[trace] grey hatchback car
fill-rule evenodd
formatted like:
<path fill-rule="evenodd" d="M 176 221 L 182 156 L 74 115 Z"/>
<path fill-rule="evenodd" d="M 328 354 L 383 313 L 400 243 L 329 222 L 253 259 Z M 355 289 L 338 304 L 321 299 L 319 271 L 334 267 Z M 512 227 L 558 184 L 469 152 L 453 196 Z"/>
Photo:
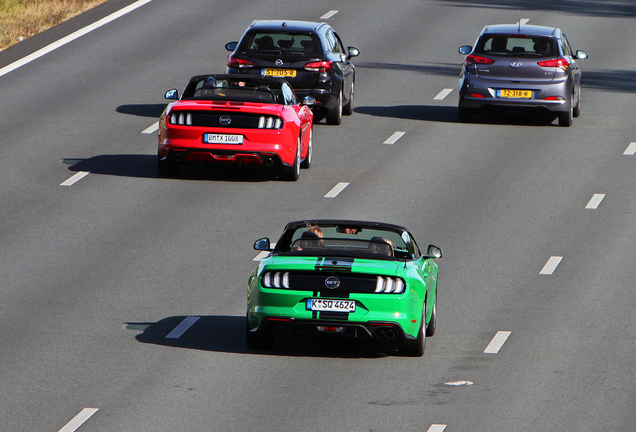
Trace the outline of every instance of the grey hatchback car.
<path fill-rule="evenodd" d="M 581 102 L 580 98 L 581 82 L 581 71 L 576 60 L 586 59 L 589 55 L 584 51 L 573 51 L 564 33 L 558 28 L 518 24 L 491 25 L 484 27 L 477 40 L 475 47 L 467 45 L 459 47 L 459 52 L 466 55 L 462 68 L 459 81 L 459 93 L 458 118 L 460 122 L 470 122 L 473 114 L 479 110 L 503 110 L 532 111 L 540 113 L 551 112 L 557 114 L 559 126 L 572 126 L 572 118 L 580 116 Z"/>

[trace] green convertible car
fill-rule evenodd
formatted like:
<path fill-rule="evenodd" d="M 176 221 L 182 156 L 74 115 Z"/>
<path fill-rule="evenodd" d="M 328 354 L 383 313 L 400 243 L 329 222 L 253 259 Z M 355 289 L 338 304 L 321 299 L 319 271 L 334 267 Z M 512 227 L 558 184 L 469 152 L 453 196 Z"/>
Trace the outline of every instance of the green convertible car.
<path fill-rule="evenodd" d="M 383 341 L 397 340 L 399 354 L 410 356 L 420 356 L 424 353 L 426 337 L 435 334 L 437 314 L 437 281 L 438 267 L 434 260 L 442 257 L 442 251 L 437 246 L 429 245 L 426 254 L 422 254 L 414 238 L 404 227 L 383 223 L 346 220 L 306 220 L 288 223 L 275 246 L 266 237 L 256 240 L 254 249 L 269 252 L 248 279 L 246 342 L 249 349 L 266 349 L 272 346 L 275 334 L 329 334 L 357 338 L 373 338 Z"/>

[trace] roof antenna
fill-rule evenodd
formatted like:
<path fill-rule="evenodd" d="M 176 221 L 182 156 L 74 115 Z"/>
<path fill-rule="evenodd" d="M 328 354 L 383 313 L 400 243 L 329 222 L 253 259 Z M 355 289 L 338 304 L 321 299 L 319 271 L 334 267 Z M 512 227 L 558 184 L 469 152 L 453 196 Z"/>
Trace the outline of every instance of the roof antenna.
<path fill-rule="evenodd" d="M 518 33 L 522 32 L 521 31 L 521 18 L 518 22 Z"/>

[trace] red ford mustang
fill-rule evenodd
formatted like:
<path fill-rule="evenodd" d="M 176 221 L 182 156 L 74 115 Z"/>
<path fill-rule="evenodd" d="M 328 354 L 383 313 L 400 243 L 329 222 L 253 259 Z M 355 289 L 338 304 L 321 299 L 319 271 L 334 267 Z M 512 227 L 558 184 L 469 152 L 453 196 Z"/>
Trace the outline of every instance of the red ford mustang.
<path fill-rule="evenodd" d="M 180 99 L 176 88 L 166 92 L 165 98 L 176 100 L 167 106 L 160 118 L 158 138 L 158 171 L 160 175 L 174 176 L 178 174 L 180 164 L 194 161 L 215 163 L 260 165 L 279 170 L 281 177 L 287 180 L 297 181 L 301 168 L 309 168 L 312 161 L 313 114 L 309 108 L 316 101 L 311 97 L 306 97 L 300 104 L 291 86 L 284 79 L 252 77 L 244 75 L 201 75 L 192 77 Z"/>

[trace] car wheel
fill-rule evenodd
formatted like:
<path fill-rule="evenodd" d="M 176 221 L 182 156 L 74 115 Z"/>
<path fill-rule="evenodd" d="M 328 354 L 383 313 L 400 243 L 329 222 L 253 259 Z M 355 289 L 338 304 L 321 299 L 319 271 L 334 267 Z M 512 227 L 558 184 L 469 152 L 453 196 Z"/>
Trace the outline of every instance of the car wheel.
<path fill-rule="evenodd" d="M 302 162 L 301 164 L 301 168 L 306 169 L 310 168 L 312 163 L 313 151 L 313 127 L 310 128 L 309 136 L 307 152 L 307 154 L 305 158 Z"/>
<path fill-rule="evenodd" d="M 167 158 L 163 160 L 158 156 L 158 165 L 157 163 L 158 174 L 161 176 L 177 176 L 179 172 L 179 164 L 173 161 L 168 160 Z"/>
<path fill-rule="evenodd" d="M 425 334 L 425 316 L 426 306 L 424 305 L 422 318 L 420 326 L 417 337 L 414 340 L 408 339 L 401 341 L 401 345 L 398 352 L 402 355 L 412 357 L 420 357 L 424 354 L 425 348 L 426 339 Z"/>
<path fill-rule="evenodd" d="M 560 127 L 561 126 L 565 127 L 569 127 L 572 125 L 573 121 L 572 122 L 573 114 L 573 110 L 574 92 L 572 92 L 570 104 L 568 111 L 560 113 L 558 121 Z"/>
<path fill-rule="evenodd" d="M 255 350 L 260 350 L 269 349 L 273 346 L 274 335 L 265 331 L 266 332 L 250 332 L 248 321 L 246 319 L 246 344 L 247 348 Z"/>
<path fill-rule="evenodd" d="M 472 110 L 467 108 L 463 108 L 459 107 L 458 110 L 458 118 L 459 122 L 464 123 L 469 123 L 472 119 Z"/>
<path fill-rule="evenodd" d="M 353 114 L 354 100 L 354 82 L 352 82 L 351 87 L 351 89 L 349 101 L 343 108 L 343 114 L 346 115 L 351 115 Z"/>
<path fill-rule="evenodd" d="M 432 313 L 431 318 L 428 325 L 426 327 L 426 337 L 430 337 L 434 336 L 436 329 L 436 319 L 437 315 L 436 311 L 437 307 L 436 308 L 437 300 L 437 294 L 436 294 L 433 306 L 433 309 Z"/>
<path fill-rule="evenodd" d="M 338 100 L 335 107 L 327 111 L 326 122 L 331 125 L 340 125 L 342 120 L 343 105 L 342 104 L 342 89 L 338 95 Z"/>
<path fill-rule="evenodd" d="M 578 117 L 580 116 L 581 108 L 581 103 L 580 94 L 581 90 L 579 85 L 577 92 L 577 103 L 573 110 L 573 117 Z"/>
<path fill-rule="evenodd" d="M 299 177 L 300 173 L 300 159 L 301 145 L 300 138 L 299 136 L 297 143 L 296 155 L 292 166 L 283 166 L 281 171 L 281 175 L 284 180 L 291 181 L 297 181 Z"/>

